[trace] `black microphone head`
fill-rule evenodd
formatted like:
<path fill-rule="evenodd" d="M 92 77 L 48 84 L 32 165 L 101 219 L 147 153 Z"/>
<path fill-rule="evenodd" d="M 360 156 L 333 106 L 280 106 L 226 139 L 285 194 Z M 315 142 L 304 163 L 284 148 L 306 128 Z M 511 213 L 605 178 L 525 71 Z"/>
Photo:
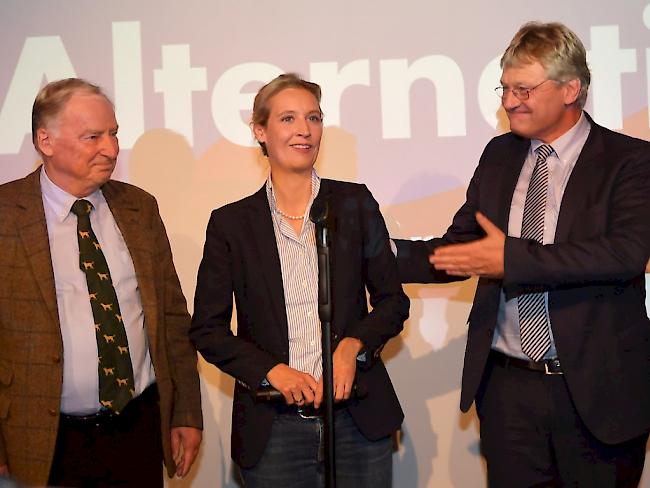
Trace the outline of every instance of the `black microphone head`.
<path fill-rule="evenodd" d="M 317 224 L 323 224 L 327 221 L 329 209 L 328 207 L 328 203 L 326 199 L 316 198 L 312 204 L 309 217 L 311 221 Z"/>

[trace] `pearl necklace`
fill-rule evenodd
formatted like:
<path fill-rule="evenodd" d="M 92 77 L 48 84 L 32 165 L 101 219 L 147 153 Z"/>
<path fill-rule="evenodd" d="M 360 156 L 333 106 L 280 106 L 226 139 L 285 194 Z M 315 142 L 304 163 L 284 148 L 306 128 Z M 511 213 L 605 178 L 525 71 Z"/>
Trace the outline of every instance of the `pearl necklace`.
<path fill-rule="evenodd" d="M 278 208 L 276 208 L 276 212 L 280 213 L 279 214 L 287 219 L 292 220 L 300 220 L 304 218 L 304 214 L 302 215 L 296 216 L 298 215 L 290 215 L 285 213 Z"/>

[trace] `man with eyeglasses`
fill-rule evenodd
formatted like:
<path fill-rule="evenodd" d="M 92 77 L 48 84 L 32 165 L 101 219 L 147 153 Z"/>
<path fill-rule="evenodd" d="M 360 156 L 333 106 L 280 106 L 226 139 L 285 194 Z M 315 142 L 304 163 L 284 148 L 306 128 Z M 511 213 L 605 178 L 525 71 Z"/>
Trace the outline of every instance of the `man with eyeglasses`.
<path fill-rule="evenodd" d="M 574 33 L 561 24 L 528 23 L 519 30 L 501 59 L 501 85 L 497 88 L 512 131 L 489 141 L 467 190 L 467 199 L 443 237 L 428 241 L 394 241 L 403 282 L 440 282 L 476 276 L 480 277 L 471 313 L 462 383 L 461 410 L 467 411 L 475 399 L 490 487 L 517 487 L 546 486 L 637 487 L 642 472 L 650 422 L 650 323 L 646 314 L 644 269 L 650 253 L 650 143 L 619 134 L 597 125 L 584 110 L 590 78 L 584 46 Z"/>

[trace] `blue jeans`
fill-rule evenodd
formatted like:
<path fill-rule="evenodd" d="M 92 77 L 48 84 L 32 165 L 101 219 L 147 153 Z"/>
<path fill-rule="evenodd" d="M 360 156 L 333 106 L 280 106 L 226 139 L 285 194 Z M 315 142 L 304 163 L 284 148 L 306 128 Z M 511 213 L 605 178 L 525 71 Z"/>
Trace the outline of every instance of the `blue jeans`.
<path fill-rule="evenodd" d="M 324 486 L 324 429 L 322 418 L 304 419 L 295 414 L 277 414 L 272 425 L 271 437 L 260 460 L 253 468 L 240 469 L 246 488 L 318 488 Z M 335 411 L 335 459 L 337 488 L 390 488 L 392 484 L 392 438 L 388 437 L 375 441 L 368 440 L 359 431 L 347 410 Z"/>

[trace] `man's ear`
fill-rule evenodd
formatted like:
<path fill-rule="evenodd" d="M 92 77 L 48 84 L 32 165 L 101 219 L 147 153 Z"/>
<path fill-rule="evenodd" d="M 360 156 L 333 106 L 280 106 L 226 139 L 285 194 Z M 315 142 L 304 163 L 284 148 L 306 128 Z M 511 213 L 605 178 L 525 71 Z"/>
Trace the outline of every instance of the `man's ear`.
<path fill-rule="evenodd" d="M 52 133 L 47 128 L 42 127 L 37 129 L 36 134 L 36 143 L 37 147 L 41 153 L 45 156 L 51 157 L 53 153 L 53 137 Z"/>
<path fill-rule="evenodd" d="M 581 87 L 581 81 L 577 78 L 568 81 L 564 83 L 564 101 L 565 105 L 570 105 L 574 103 L 580 95 Z"/>

